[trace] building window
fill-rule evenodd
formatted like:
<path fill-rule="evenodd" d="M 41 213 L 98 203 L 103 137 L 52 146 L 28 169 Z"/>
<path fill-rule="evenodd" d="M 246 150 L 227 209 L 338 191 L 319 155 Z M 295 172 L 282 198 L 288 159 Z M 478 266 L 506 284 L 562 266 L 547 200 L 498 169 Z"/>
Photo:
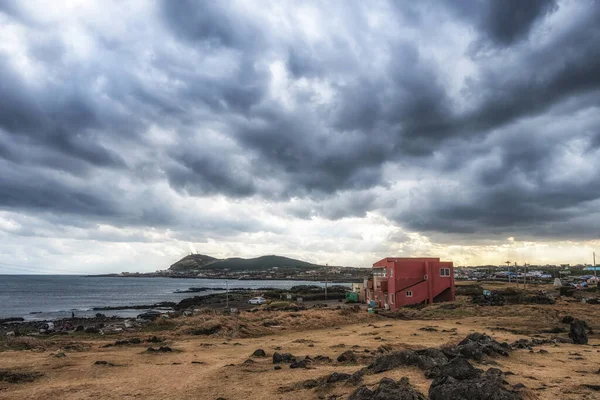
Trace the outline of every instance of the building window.
<path fill-rule="evenodd" d="M 412 291 L 406 291 L 406 297 L 412 297 L 413 295 Z"/>
<path fill-rule="evenodd" d="M 394 299 L 394 294 L 390 294 L 389 297 L 390 304 L 394 304 L 393 297 Z"/>
<path fill-rule="evenodd" d="M 387 269 L 378 267 L 379 268 L 373 268 L 373 276 L 376 277 L 384 278 L 386 277 Z"/>
<path fill-rule="evenodd" d="M 440 271 L 440 276 L 445 277 L 443 276 L 448 276 L 449 278 L 450 274 L 450 269 L 448 268 L 441 268 Z"/>

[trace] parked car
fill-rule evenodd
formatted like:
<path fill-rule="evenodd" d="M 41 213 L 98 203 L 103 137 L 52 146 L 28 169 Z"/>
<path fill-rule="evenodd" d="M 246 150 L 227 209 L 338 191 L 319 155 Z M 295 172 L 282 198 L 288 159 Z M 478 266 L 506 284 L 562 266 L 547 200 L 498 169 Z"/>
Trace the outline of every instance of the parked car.
<path fill-rule="evenodd" d="M 247 302 L 250 304 L 255 304 L 259 305 L 264 304 L 268 301 L 265 298 L 261 297 L 254 297 Z"/>
<path fill-rule="evenodd" d="M 159 311 L 151 310 L 144 313 L 138 315 L 137 318 L 140 319 L 153 320 L 159 317 L 161 314 Z"/>
<path fill-rule="evenodd" d="M 43 326 L 39 329 L 39 333 L 42 334 L 47 334 L 52 333 L 55 331 L 55 327 L 53 322 L 49 322 L 42 325 Z"/>

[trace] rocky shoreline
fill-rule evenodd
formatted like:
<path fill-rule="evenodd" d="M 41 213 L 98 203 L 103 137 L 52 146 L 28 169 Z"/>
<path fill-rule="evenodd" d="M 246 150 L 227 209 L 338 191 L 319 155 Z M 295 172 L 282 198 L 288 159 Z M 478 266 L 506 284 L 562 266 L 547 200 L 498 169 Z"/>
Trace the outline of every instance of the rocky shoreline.
<path fill-rule="evenodd" d="M 179 313 L 188 309 L 203 308 L 221 309 L 227 306 L 238 309 L 253 308 L 253 305 L 248 304 L 249 299 L 259 295 L 271 301 L 294 300 L 301 296 L 305 301 L 326 300 L 322 287 L 306 285 L 300 285 L 287 289 L 274 289 L 270 288 L 252 289 L 229 289 L 229 293 L 214 293 L 186 298 L 178 302 L 163 302 L 147 305 L 95 307 L 91 310 L 98 312 L 92 317 L 58 318 L 35 321 L 27 321 L 21 317 L 12 317 L 0 319 L 0 335 L 5 335 L 12 332 L 16 335 L 38 332 L 44 325 L 50 322 L 55 323 L 55 329 L 57 333 L 76 330 L 85 331 L 89 330 L 100 331 L 111 325 L 110 330 L 122 330 L 141 326 L 146 323 L 138 319 L 104 315 L 102 311 L 137 310 L 158 310 L 166 314 L 171 313 Z M 343 300 L 347 287 L 334 285 L 329 287 L 327 299 L 332 300 Z M 197 288 L 189 288 L 185 293 L 200 293 L 220 289 L 199 287 Z"/>

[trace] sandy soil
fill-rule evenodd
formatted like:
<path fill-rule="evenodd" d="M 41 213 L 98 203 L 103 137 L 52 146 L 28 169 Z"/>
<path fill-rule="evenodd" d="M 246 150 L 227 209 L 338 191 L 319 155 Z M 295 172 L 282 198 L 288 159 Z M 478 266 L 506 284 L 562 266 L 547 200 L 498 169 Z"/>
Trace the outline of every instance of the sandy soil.
<path fill-rule="evenodd" d="M 385 343 L 396 349 L 438 347 L 449 342 L 458 342 L 471 332 L 487 333 L 498 340 L 511 342 L 519 338 L 544 337 L 567 337 L 567 333 L 551 334 L 540 331 L 569 326 L 559 323 L 565 314 L 586 320 L 593 330 L 600 332 L 600 307 L 561 300 L 555 305 L 521 305 L 497 307 L 470 306 L 467 298 L 460 298 L 456 309 L 444 309 L 436 305 L 420 310 L 408 310 L 411 320 L 391 319 L 371 314 L 336 310 L 313 310 L 298 312 L 243 313 L 238 317 L 215 317 L 208 314 L 154 326 L 152 332 L 98 338 L 90 335 L 56 337 L 40 341 L 39 349 L 0 352 L 0 369 L 25 372 L 38 372 L 44 375 L 33 382 L 19 383 L 0 382 L 0 399 L 103 399 L 126 398 L 161 399 L 287 399 L 293 397 L 300 399 L 325 398 L 335 395 L 346 398 L 356 387 L 339 384 L 324 392 L 313 389 L 298 389 L 288 392 L 284 389 L 307 379 L 322 377 L 335 371 L 353 373 L 367 364 L 346 365 L 336 362 L 334 358 L 349 348 L 368 355 L 363 349 L 374 350 Z M 564 344 L 535 347 L 533 353 L 528 350 L 514 350 L 509 357 L 490 360 L 495 367 L 515 373 L 506 377 L 510 384 L 524 383 L 527 397 L 533 399 L 600 399 L 600 393 L 581 385 L 600 385 L 600 335 L 592 332 L 589 345 Z M 288 352 L 298 356 L 326 355 L 333 359 L 332 363 L 315 364 L 313 369 L 291 369 L 284 363 L 281 370 L 274 370 L 271 357 L 274 351 Z M 398 379 L 405 376 L 426 395 L 431 381 L 425 378 L 423 372 L 413 367 L 404 367 L 380 374 L 365 376 L 365 384 L 372 384 L 384 377 Z M 162 336 L 174 351 L 169 353 L 149 354 L 144 352 L 149 344 L 101 347 L 124 337 L 146 337 L 150 335 Z M 229 328 L 212 335 L 196 336 L 188 334 L 190 328 L 216 322 Z M 249 357 L 257 348 L 265 349 L 268 359 Z M 280 325 L 263 327 L 260 321 L 275 320 Z M 115 365 L 95 365 L 95 361 L 106 361 Z M 252 358 L 256 363 L 243 364 L 248 358 Z M 490 365 L 473 363 L 486 370 Z M 435 331 L 419 330 L 425 327 L 434 327 Z M 56 357 L 57 352 L 65 352 L 65 357 Z M 539 349 L 548 350 L 547 354 L 538 353 Z M 237 330 L 236 325 L 246 326 Z"/>

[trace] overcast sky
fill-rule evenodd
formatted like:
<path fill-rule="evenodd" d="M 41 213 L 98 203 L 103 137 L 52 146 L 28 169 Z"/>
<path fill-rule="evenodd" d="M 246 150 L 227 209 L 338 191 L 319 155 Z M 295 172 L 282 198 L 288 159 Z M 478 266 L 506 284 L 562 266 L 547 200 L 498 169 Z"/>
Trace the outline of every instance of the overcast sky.
<path fill-rule="evenodd" d="M 594 0 L 426 1 L 90 1 L 0 1 L 0 264 L 0 273 L 151 271 L 164 268 L 191 251 L 222 257 L 279 254 L 314 262 L 365 267 L 386 256 L 440 256 L 462 266 L 510 261 L 537 263 L 592 263 L 592 250 L 600 250 L 600 3 Z"/>

